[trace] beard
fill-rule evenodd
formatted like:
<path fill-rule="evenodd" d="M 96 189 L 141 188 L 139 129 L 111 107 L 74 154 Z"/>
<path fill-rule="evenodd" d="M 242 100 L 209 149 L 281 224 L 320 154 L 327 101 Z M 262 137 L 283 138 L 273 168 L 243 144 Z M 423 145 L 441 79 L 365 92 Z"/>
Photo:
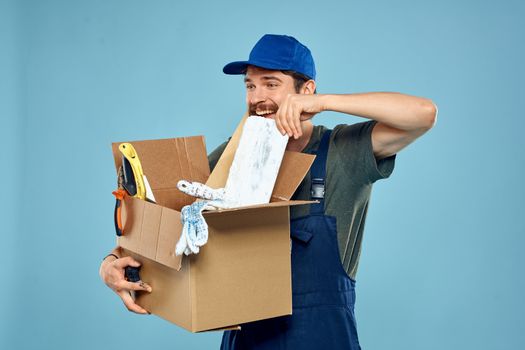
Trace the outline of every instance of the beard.
<path fill-rule="evenodd" d="M 276 103 L 271 100 L 267 100 L 265 101 L 260 103 L 254 104 L 250 104 L 248 107 L 249 115 L 256 115 L 264 117 L 264 115 L 263 115 L 258 114 L 266 111 L 268 111 L 272 112 L 268 114 L 275 114 L 277 111 L 279 107 Z"/>

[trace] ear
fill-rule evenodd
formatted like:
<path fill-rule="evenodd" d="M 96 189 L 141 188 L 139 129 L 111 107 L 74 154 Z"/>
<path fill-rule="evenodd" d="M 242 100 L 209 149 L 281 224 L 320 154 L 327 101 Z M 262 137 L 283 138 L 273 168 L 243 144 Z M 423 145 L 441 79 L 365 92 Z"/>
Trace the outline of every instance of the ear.
<path fill-rule="evenodd" d="M 314 94 L 314 93 L 316 89 L 316 84 L 314 80 L 310 79 L 304 83 L 301 89 L 301 93 L 304 94 Z"/>

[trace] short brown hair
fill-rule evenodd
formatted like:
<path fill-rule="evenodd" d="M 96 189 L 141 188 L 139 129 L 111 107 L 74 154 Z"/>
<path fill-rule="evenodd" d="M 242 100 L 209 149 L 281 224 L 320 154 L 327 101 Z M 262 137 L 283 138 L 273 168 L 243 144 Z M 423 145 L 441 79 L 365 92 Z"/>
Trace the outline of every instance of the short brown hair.
<path fill-rule="evenodd" d="M 311 79 L 305 75 L 294 71 L 289 70 L 283 71 L 285 70 L 281 71 L 283 74 L 288 75 L 292 77 L 294 81 L 294 87 L 296 92 L 299 93 L 301 89 L 306 82 Z M 316 89 L 313 93 L 317 93 Z"/>

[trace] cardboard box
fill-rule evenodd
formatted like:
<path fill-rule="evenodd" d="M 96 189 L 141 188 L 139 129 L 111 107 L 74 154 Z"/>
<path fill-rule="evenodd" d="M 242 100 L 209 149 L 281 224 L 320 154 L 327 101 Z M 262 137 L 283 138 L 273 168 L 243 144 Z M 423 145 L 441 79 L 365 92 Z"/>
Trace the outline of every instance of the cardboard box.
<path fill-rule="evenodd" d="M 196 199 L 180 192 L 176 187 L 177 182 L 182 179 L 201 182 L 215 188 L 223 187 L 242 131 L 243 119 L 210 176 L 203 136 L 131 142 L 137 152 L 156 199 L 156 204 L 129 197 L 123 201 L 122 214 L 124 225 L 124 235 L 118 238 L 118 243 L 126 255 L 130 255 L 142 263 L 140 274 L 142 279 L 153 287 L 153 293 L 137 293 L 137 303 L 149 311 L 192 332 L 231 328 L 243 323 L 290 314 L 292 310 L 289 206 L 312 203 L 308 201 L 289 201 L 313 162 L 314 156 L 295 152 L 286 152 L 282 163 L 274 190 L 269 204 L 209 212 L 205 212 L 204 216 L 209 227 L 209 241 L 196 256 L 175 256 L 174 251 L 182 230 L 180 211 L 183 206 L 191 203 Z M 112 144 L 116 168 L 121 166 L 122 157 L 118 149 L 119 142 Z"/>

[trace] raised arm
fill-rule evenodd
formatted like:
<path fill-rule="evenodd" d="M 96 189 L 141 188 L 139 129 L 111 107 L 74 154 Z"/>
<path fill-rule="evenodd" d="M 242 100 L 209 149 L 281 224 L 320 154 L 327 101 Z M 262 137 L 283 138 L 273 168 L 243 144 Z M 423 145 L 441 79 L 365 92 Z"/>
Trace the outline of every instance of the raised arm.
<path fill-rule="evenodd" d="M 387 92 L 373 92 L 371 93 L 345 94 L 338 95 L 334 94 L 290 94 L 281 107 L 282 111 L 277 113 L 276 119 L 279 130 L 297 138 L 302 136 L 300 122 L 311 118 L 317 113 L 324 111 L 333 111 L 372 119 L 378 122 L 372 132 L 372 142 L 374 153 L 377 159 L 385 158 L 398 152 L 427 131 L 435 124 L 437 113 L 437 106 L 429 99 L 399 93 Z"/>

